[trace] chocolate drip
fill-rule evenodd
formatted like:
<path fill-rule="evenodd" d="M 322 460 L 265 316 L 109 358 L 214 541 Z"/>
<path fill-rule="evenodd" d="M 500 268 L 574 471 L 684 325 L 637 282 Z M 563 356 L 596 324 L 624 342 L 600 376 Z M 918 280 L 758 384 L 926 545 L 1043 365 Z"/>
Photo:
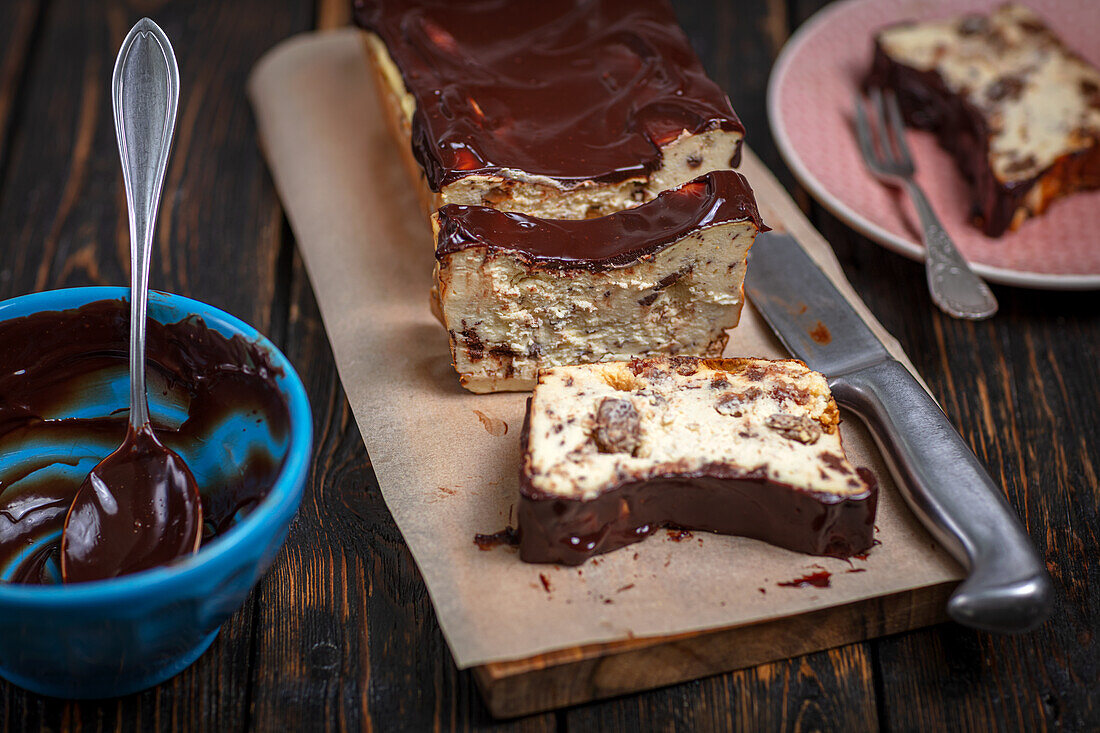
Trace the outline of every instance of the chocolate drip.
<path fill-rule="evenodd" d="M 65 478 L 42 468 L 76 464 L 83 457 L 97 460 L 122 442 L 128 427 L 125 409 L 111 416 L 73 417 L 62 413 L 85 389 L 101 387 L 95 376 L 126 374 L 129 311 L 125 300 L 100 301 L 70 310 L 38 313 L 0 323 L 0 450 L 38 441 L 43 446 L 103 446 L 102 455 L 71 456 L 63 448 L 58 456 L 43 455 L 41 466 L 26 467 L 27 475 L 0 474 L 0 565 L 6 566 L 35 540 L 61 530 L 70 504 L 85 475 Z M 238 336 L 229 339 L 206 327 L 201 318 L 192 317 L 173 324 L 148 323 L 147 355 L 151 386 L 163 382 L 165 390 L 186 394 L 186 419 L 177 427 L 154 423 L 154 434 L 163 444 L 183 455 L 198 441 L 208 439 L 214 428 L 231 415 L 249 415 L 266 424 L 276 440 L 282 440 L 289 431 L 289 409 L 274 380 L 281 374 L 259 347 Z M 281 466 L 263 451 L 244 460 L 240 472 L 227 471 L 220 486 L 199 486 L 206 531 L 204 541 L 225 531 L 270 490 Z M 22 560 L 10 580 L 31 583 L 51 582 L 45 568 L 61 537 Z"/>
<path fill-rule="evenodd" d="M 567 186 L 585 181 L 614 182 L 646 175 L 661 166 L 661 148 L 685 131 L 694 134 L 713 129 L 745 133 L 725 94 L 706 75 L 666 0 L 603 0 L 595 2 L 504 0 L 453 2 L 449 0 L 355 0 L 355 22 L 382 38 L 416 104 L 411 130 L 414 153 L 434 191 L 469 174 L 498 174 L 505 168 L 550 177 Z"/>
<path fill-rule="evenodd" d="M 468 247 L 481 246 L 518 253 L 528 259 L 550 268 L 581 268 L 598 271 L 628 265 L 700 229 L 734 221 L 751 221 L 760 231 L 768 230 L 761 221 L 753 194 L 745 178 L 738 172 L 724 170 L 711 172 L 673 190 L 663 192 L 653 201 L 599 218 L 583 220 L 550 220 L 478 206 L 446 205 L 438 211 L 439 228 L 436 255 L 439 260 Z"/>

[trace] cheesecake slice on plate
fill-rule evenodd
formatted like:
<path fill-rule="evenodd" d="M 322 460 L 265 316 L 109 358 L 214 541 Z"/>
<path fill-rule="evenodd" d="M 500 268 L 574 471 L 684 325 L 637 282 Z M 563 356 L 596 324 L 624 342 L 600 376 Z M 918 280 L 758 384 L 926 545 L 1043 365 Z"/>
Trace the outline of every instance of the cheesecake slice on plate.
<path fill-rule="evenodd" d="M 955 157 L 960 169 L 972 185 L 972 217 L 988 236 L 998 236 L 1043 212 L 1053 200 L 1080 190 L 1100 187 L 1100 72 L 1065 45 L 1034 11 L 1017 4 L 1005 4 L 987 15 L 969 14 L 946 20 L 903 23 L 885 28 L 875 36 L 874 60 L 867 84 L 895 90 L 906 123 L 935 132 L 941 145 Z"/>

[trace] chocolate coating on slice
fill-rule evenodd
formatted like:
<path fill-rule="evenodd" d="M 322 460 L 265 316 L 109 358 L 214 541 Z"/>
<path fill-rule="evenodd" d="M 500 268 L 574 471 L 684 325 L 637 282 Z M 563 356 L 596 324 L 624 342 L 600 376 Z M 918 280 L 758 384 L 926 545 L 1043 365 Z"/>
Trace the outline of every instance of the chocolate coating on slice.
<path fill-rule="evenodd" d="M 720 464 L 691 473 L 624 482 L 610 487 L 591 500 L 542 494 L 531 485 L 530 476 L 521 471 L 518 513 L 521 559 L 527 562 L 578 565 L 594 556 L 640 541 L 663 527 L 710 531 L 758 539 L 791 550 L 816 555 L 847 557 L 869 550 L 873 543 L 873 526 L 877 502 L 877 484 L 871 472 L 857 468 L 858 480 L 867 488 L 863 493 L 847 497 L 807 491 L 768 479 L 764 473 L 740 472 Z M 530 424 L 525 420 L 520 451 L 527 453 Z"/>
<path fill-rule="evenodd" d="M 414 153 L 433 191 L 472 173 L 495 174 L 508 169 L 551 178 L 568 187 L 585 181 L 612 182 L 645 175 L 661 166 L 661 147 L 685 132 L 693 134 L 715 129 L 745 132 L 723 91 L 707 77 L 666 0 L 600 0 L 593 2 L 498 0 L 464 3 L 447 0 L 354 0 L 355 22 L 380 36 L 417 105 L 411 130 Z"/>
<path fill-rule="evenodd" d="M 549 220 L 477 206 L 446 205 L 438 211 L 439 229 L 436 254 L 438 259 L 468 247 L 483 246 L 520 253 L 548 267 L 579 268 L 599 271 L 627 265 L 670 244 L 699 229 L 733 221 L 751 221 L 761 232 L 768 229 L 761 220 L 753 194 L 746 179 L 736 171 L 711 171 L 674 190 L 662 192 L 654 201 L 603 217 L 584 220 Z"/>
<path fill-rule="evenodd" d="M 892 89 L 895 93 L 906 125 L 934 132 L 940 145 L 955 158 L 960 171 L 971 184 L 971 217 L 980 223 L 983 232 L 989 236 L 999 236 L 1008 230 L 1014 214 L 1021 204 L 1026 193 L 1035 182 L 1035 178 L 1023 181 L 1001 182 L 996 179 L 988 162 L 989 132 L 982 113 L 964 98 L 949 91 L 937 72 L 919 70 L 893 61 L 876 42 L 871 70 L 865 85 Z"/>
<path fill-rule="evenodd" d="M 589 557 L 642 539 L 663 526 L 751 537 L 803 553 L 845 557 L 870 548 L 878 493 L 873 475 L 847 462 L 838 428 L 839 414 L 824 377 L 797 360 L 716 359 L 676 356 L 543 369 L 528 408 L 522 438 L 519 517 L 521 558 L 531 562 L 581 563 Z M 638 416 L 618 432 L 632 436 L 630 451 L 606 451 L 600 432 L 608 421 L 601 416 L 608 403 L 629 403 Z"/>

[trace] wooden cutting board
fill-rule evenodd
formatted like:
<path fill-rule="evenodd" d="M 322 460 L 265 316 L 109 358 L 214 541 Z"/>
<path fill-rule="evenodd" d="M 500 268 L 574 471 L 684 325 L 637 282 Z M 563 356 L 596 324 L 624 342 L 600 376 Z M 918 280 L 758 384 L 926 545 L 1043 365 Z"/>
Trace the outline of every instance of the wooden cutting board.
<path fill-rule="evenodd" d="M 918 627 L 942 619 L 944 598 L 962 573 L 919 526 L 902 504 L 871 439 L 851 419 L 841 428 L 853 459 L 877 472 L 882 485 L 876 529 L 882 544 L 864 561 L 821 560 L 746 540 L 697 533 L 694 541 L 671 545 L 658 536 L 577 569 L 526 565 L 506 548 L 481 553 L 472 542 L 474 532 L 493 532 L 512 520 L 519 458 L 516 430 L 490 430 L 484 423 L 520 426 L 525 398 L 519 394 L 470 395 L 457 386 L 444 337 L 426 305 L 432 262 L 423 220 L 377 107 L 359 36 L 354 31 L 300 36 L 275 48 L 255 67 L 249 87 L 266 155 L 312 281 L 349 401 L 369 451 L 382 494 L 419 567 L 457 666 L 474 668 L 492 713 L 510 716 L 663 685 Z M 874 320 L 845 280 L 827 245 L 767 169 L 746 148 L 741 169 L 753 185 L 765 222 L 794 236 L 901 361 L 908 363 L 897 344 Z M 731 338 L 729 353 L 782 357 L 781 347 L 749 304 Z M 834 574 L 829 588 L 784 588 L 816 562 Z"/>
<path fill-rule="evenodd" d="M 474 667 L 475 677 L 487 706 L 495 717 L 514 717 L 682 682 L 931 625 L 946 620 L 945 603 L 957 581 L 953 581 L 769 621 L 699 633 L 598 644 L 565 649 L 516 661 L 492 663 Z"/>
<path fill-rule="evenodd" d="M 958 579 L 946 579 L 940 583 L 877 596 L 844 605 L 710 631 L 579 646 L 518 660 L 480 665 L 473 670 L 482 694 L 494 717 L 513 717 L 686 681 L 923 627 L 947 620 L 945 604 Z M 740 170 L 750 179 L 765 219 L 774 228 L 785 229 L 802 242 L 821 237 L 782 186 L 757 157 L 747 150 Z"/>

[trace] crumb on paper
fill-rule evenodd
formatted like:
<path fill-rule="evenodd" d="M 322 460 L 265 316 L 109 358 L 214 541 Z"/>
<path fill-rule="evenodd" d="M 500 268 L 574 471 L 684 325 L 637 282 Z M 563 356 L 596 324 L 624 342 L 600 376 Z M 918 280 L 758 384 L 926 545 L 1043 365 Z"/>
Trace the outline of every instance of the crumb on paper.
<path fill-rule="evenodd" d="M 487 551 L 499 546 L 517 547 L 519 543 L 519 537 L 518 530 L 510 525 L 497 532 L 488 534 L 476 533 L 473 540 L 474 544 L 482 551 Z"/>
<path fill-rule="evenodd" d="M 475 409 L 474 412 L 487 432 L 495 437 L 501 437 L 507 434 L 508 430 L 508 424 L 503 420 L 490 416 L 483 412 Z"/>

